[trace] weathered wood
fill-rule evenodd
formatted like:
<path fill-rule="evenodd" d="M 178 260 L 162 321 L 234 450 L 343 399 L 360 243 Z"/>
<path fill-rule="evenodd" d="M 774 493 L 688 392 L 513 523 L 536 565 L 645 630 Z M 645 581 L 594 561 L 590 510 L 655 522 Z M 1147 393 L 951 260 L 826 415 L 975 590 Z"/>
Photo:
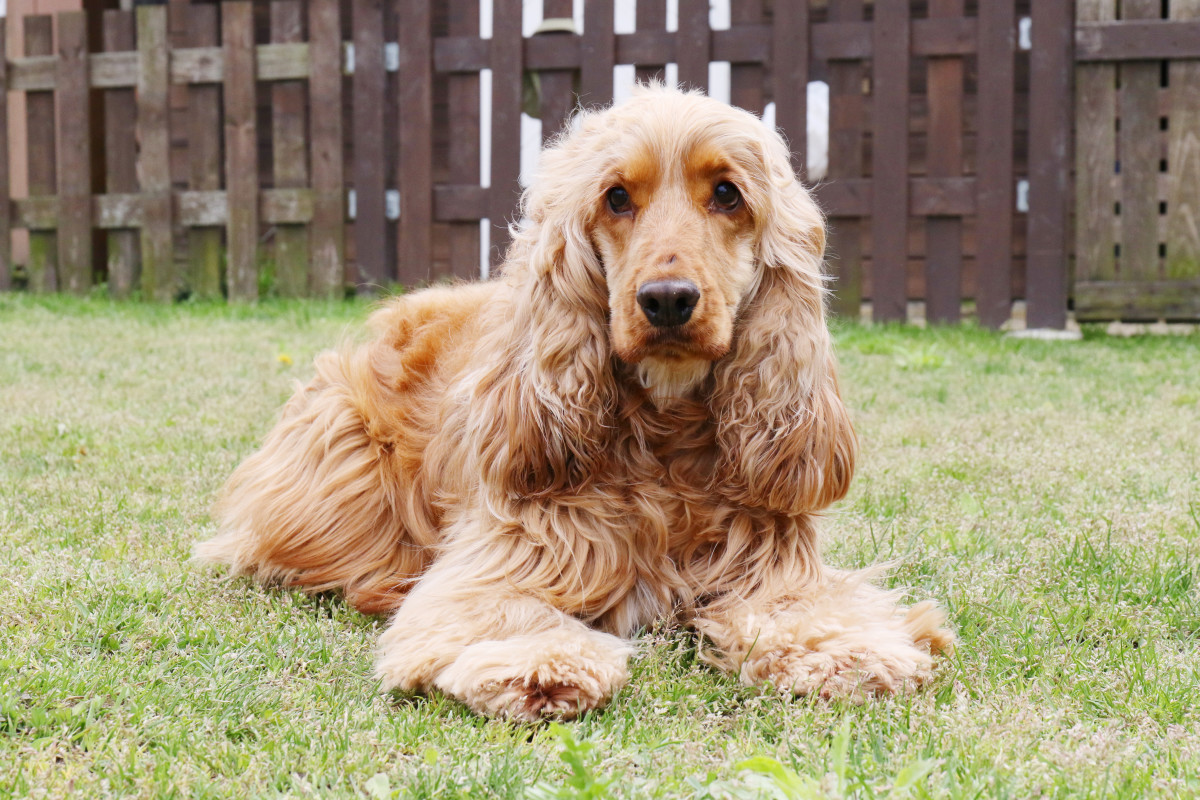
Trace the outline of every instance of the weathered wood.
<path fill-rule="evenodd" d="M 1069 199 L 1069 141 L 1071 129 L 1070 72 L 1072 65 L 1072 4 L 1070 0 L 1038 0 L 1032 7 L 1033 48 L 1030 59 L 1030 121 L 1028 251 L 1026 264 L 1027 306 L 1027 324 L 1032 328 L 1063 328 L 1066 322 L 1067 298 L 1067 211 Z"/>
<path fill-rule="evenodd" d="M 431 64 L 432 20 L 430 3 L 422 3 L 407 5 L 408 12 L 400 26 L 399 101 L 399 149 L 397 185 L 400 193 L 400 209 L 397 262 L 400 283 L 418 286 L 431 278 L 433 207 L 433 76 Z"/>
<path fill-rule="evenodd" d="M 57 36 L 58 63 L 56 96 L 57 100 L 56 116 L 58 152 L 57 189 L 60 223 L 58 230 L 61 289 L 76 294 L 85 294 L 92 285 L 91 163 L 87 45 L 87 18 L 84 11 L 63 12 L 58 15 Z"/>
<path fill-rule="evenodd" d="M 616 53 L 616 37 L 614 33 L 614 19 L 613 0 L 590 0 L 584 6 L 584 29 L 582 51 L 580 103 L 588 108 L 609 104 L 613 97 L 613 71 Z"/>
<path fill-rule="evenodd" d="M 678 68 L 678 80 L 683 87 L 707 92 L 710 54 L 709 7 L 708 0 L 678 0 L 679 36 L 676 57 Z"/>
<path fill-rule="evenodd" d="M 495 0 L 494 7 L 492 50 L 492 135 L 491 178 L 489 206 L 490 234 L 489 256 L 493 269 L 502 263 L 510 240 L 508 224 L 517 220 L 517 209 L 521 188 L 519 182 L 522 84 L 522 0 Z"/>
<path fill-rule="evenodd" d="M 221 97 L 218 85 L 190 85 L 188 92 L 188 138 L 189 186 L 194 191 L 212 191 L 221 189 Z M 221 271 L 223 255 L 222 232 L 217 225 L 187 228 L 188 252 L 188 278 L 192 295 L 199 298 L 215 298 L 221 295 Z M 196 4 L 185 7 L 188 18 L 188 44 L 198 48 L 219 45 L 220 36 L 217 6 L 209 4 Z"/>
<path fill-rule="evenodd" d="M 109 197 L 118 194 L 135 197 L 138 191 L 136 139 L 129 134 L 137 125 L 137 109 L 134 89 L 130 88 L 112 88 L 105 92 L 105 159 L 106 191 Z M 127 298 L 138 284 L 140 265 L 140 235 L 138 231 L 127 228 L 107 231 L 107 277 L 110 295 L 119 298 Z M 133 51 L 136 46 L 134 13 L 130 11 L 109 10 L 103 13 L 103 46 L 108 51 Z M 94 215 L 97 226 L 106 227 L 99 216 Z"/>
<path fill-rule="evenodd" d="M 635 14 L 635 24 L 637 32 L 664 32 L 666 27 L 666 0 L 637 0 Z M 632 63 L 636 63 L 635 78 L 638 82 L 647 83 L 653 80 L 665 80 L 665 61 L 661 61 L 634 59 Z M 733 14 L 748 13 L 743 10 L 744 6 L 761 6 L 761 0 L 746 0 L 732 5 Z"/>
<path fill-rule="evenodd" d="M 391 265 L 393 251 L 388 246 L 388 227 L 386 215 L 387 162 L 384 145 L 384 118 L 386 77 L 384 55 L 382 0 L 354 0 L 351 13 L 354 28 L 353 125 L 353 182 L 355 193 L 354 239 L 357 271 L 355 281 L 360 292 L 378 291 L 386 285 L 394 274 Z"/>
<path fill-rule="evenodd" d="M 1175 17 L 1175 0 L 1171 0 L 1172 19 L 1147 21 L 1106 21 L 1079 24 L 1075 28 L 1075 60 L 1082 62 L 1109 62 L 1170 59 L 1177 60 L 1200 58 L 1200 21 L 1190 17 Z M 1186 3 L 1180 8 L 1188 8 Z"/>
<path fill-rule="evenodd" d="M 927 64 L 927 93 L 929 108 L 929 122 L 927 172 L 930 178 L 951 178 L 960 176 L 963 168 L 963 111 L 964 65 L 961 56 L 929 57 Z M 934 323 L 958 323 L 961 314 L 963 258 L 962 247 L 962 218 L 955 216 L 933 216 L 926 219 L 925 299 L 927 321 Z M 930 18 L 961 18 L 964 12 L 964 0 L 929 0 Z"/>
<path fill-rule="evenodd" d="M 480 175 L 480 81 L 478 73 L 451 75 L 448 79 L 449 130 L 453 132 L 449 144 L 449 181 L 453 184 L 471 184 L 471 190 L 477 190 L 480 200 L 478 212 L 468 217 L 452 219 L 437 214 L 439 186 L 434 189 L 434 207 L 435 219 L 448 222 L 449 276 L 474 279 L 480 276 L 480 220 L 486 215 L 484 191 L 479 185 Z M 475 0 L 451 0 L 449 26 L 450 35 L 479 34 L 479 3 Z"/>
<path fill-rule="evenodd" d="M 55 105 L 52 93 L 39 91 L 26 93 L 28 188 L 30 197 L 55 194 L 57 184 L 55 144 Z M 56 234 L 32 230 L 29 236 L 29 254 L 27 266 L 28 288 L 35 292 L 54 292 L 60 288 Z M 52 49 L 52 21 L 50 16 L 37 15 L 25 17 L 25 53 L 35 56 L 49 54 Z"/>
<path fill-rule="evenodd" d="M 1160 64 L 1153 62 L 1130 62 L 1120 66 L 1120 127 L 1119 132 L 1121 245 L 1119 269 L 1123 280 L 1155 279 L 1159 277 L 1158 227 L 1159 196 L 1157 189 L 1161 140 L 1156 96 L 1159 84 Z M 1160 0 L 1122 0 L 1122 13 L 1125 19 L 1159 18 Z"/>
<path fill-rule="evenodd" d="M 339 0 L 309 0 L 310 101 L 323 112 L 309 115 L 313 197 L 313 213 L 310 244 L 310 290 L 318 297 L 338 297 L 343 294 L 345 283 L 344 250 L 345 208 L 342 108 L 342 57 Z"/>
<path fill-rule="evenodd" d="M 575 108 L 574 85 L 574 72 L 569 70 L 545 70 L 537 72 L 540 91 L 539 118 L 542 124 L 542 142 L 547 142 L 561 131 Z M 572 13 L 572 0 L 543 0 L 543 19 L 570 18 Z M 542 34 L 526 41 L 526 61 L 528 60 L 529 46 L 533 41 L 562 40 L 568 39 L 568 35 L 560 32 Z"/>
<path fill-rule="evenodd" d="M 1076 302 L 1076 317 L 1081 321 L 1124 319 L 1157 319 L 1192 320 L 1200 318 L 1200 279 L 1142 281 L 1077 282 L 1074 287 Z"/>
<path fill-rule="evenodd" d="M 867 71 L 859 61 L 837 61 L 829 64 L 830 105 L 829 116 L 829 147 L 826 177 L 832 186 L 844 179 L 859 179 L 863 174 L 863 153 L 864 107 L 863 84 Z M 828 243 L 829 267 L 832 278 L 831 309 L 840 316 L 852 320 L 858 320 L 862 299 L 863 261 L 863 224 L 860 218 L 848 216 L 834 217 L 832 209 L 825 208 L 830 215 Z M 857 22 L 863 18 L 863 0 L 831 0 L 827 9 L 831 22 Z"/>
<path fill-rule="evenodd" d="M 273 165 L 275 188 L 300 188 L 308 186 L 306 131 L 307 91 L 303 81 L 276 81 L 271 88 Z M 308 293 L 309 233 L 305 225 L 280 225 L 275 229 L 275 271 L 277 292 L 283 297 L 301 297 Z M 273 0 L 270 9 L 271 38 L 276 43 L 297 42 L 302 39 L 303 9 L 300 0 Z"/>
<path fill-rule="evenodd" d="M 762 64 L 752 63 L 730 63 L 730 100 L 731 104 L 759 115 L 763 113 L 767 101 L 764 83 L 767 72 Z M 763 0 L 745 0 L 731 5 L 731 25 L 736 28 L 746 25 L 758 25 L 762 23 L 765 9 Z"/>
<path fill-rule="evenodd" d="M 178 289 L 173 263 L 169 124 L 168 117 L 168 64 L 166 7 L 142 6 L 137 9 L 137 40 L 139 56 L 139 80 L 137 90 L 137 125 L 139 146 L 137 164 L 139 185 L 143 194 L 143 222 L 140 239 L 142 263 L 141 268 L 141 286 L 144 297 L 162 302 L 173 300 Z"/>
<path fill-rule="evenodd" d="M 1166 222 L 1166 247 L 1165 276 L 1174 279 L 1200 277 L 1200 60 L 1175 60 L 1169 66 L 1169 83 L 1173 101 L 1168 124 L 1168 186 Z M 1172 0 L 1170 7 L 1172 24 L 1182 24 L 1189 20 L 1200 20 L 1200 0 Z"/>
<path fill-rule="evenodd" d="M 257 103 L 254 76 L 254 33 L 252 4 L 239 1 L 222 3 L 222 40 L 225 62 L 224 92 L 225 182 L 230 212 L 226 226 L 228 273 L 228 296 L 231 301 L 250 302 L 257 300 L 259 295 L 258 232 L 258 166 L 256 108 Z"/>
<path fill-rule="evenodd" d="M 0 103 L 0 164 L 0 291 L 10 291 L 13 287 L 11 224 L 11 183 L 9 153 L 8 118 L 8 103 L 6 99 Z M 8 81 L 7 20 L 0 17 L 0 98 L 8 98 Z"/>
<path fill-rule="evenodd" d="M 908 212 L 911 216 L 968 216 L 977 213 L 977 178 L 967 177 L 947 178 L 910 178 L 907 182 Z M 823 210 L 831 217 L 866 217 L 872 214 L 878 189 L 873 180 L 864 178 L 838 178 L 818 185 L 814 189 Z"/>
<path fill-rule="evenodd" d="M 786 138 L 791 148 L 792 167 L 799 176 L 805 178 L 807 154 L 807 94 L 809 50 L 808 0 L 774 0 L 775 21 L 772 55 L 773 97 L 776 107 L 776 125 Z"/>
<path fill-rule="evenodd" d="M 907 291 L 906 287 L 908 204 L 907 190 L 908 156 L 909 12 L 907 0 L 875 0 L 873 32 L 873 101 L 872 304 L 873 319 L 877 321 L 903 321 L 907 315 Z"/>
<path fill-rule="evenodd" d="M 1010 319 L 1012 306 L 1014 183 L 1014 144 L 1016 17 L 1014 4 L 1009 1 L 980 4 L 977 102 L 978 128 L 976 165 L 977 187 L 978 239 L 976 309 L 980 323 L 991 328 L 998 328 Z"/>

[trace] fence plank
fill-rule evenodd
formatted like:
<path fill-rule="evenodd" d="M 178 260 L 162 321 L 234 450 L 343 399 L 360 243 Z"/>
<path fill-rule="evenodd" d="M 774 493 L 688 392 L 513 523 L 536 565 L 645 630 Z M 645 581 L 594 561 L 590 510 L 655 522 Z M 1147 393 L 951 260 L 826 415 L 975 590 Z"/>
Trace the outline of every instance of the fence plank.
<path fill-rule="evenodd" d="M 353 122 L 353 142 L 355 206 L 354 235 L 357 266 L 356 281 L 360 293 L 381 289 L 391 278 L 386 210 L 387 161 L 384 146 L 384 117 L 386 77 L 384 55 L 382 0 L 353 0 L 352 15 L 354 30 Z"/>
<path fill-rule="evenodd" d="M 1063 328 L 1066 322 L 1067 292 L 1067 258 L 1066 235 L 1069 194 L 1070 81 L 1073 45 L 1071 0 L 1038 0 L 1032 7 L 1033 46 L 1030 59 L 1030 133 L 1029 172 L 1030 176 L 1026 271 L 1027 323 L 1031 328 Z"/>
<path fill-rule="evenodd" d="M 861 61 L 837 61 L 829 63 L 830 104 L 827 178 L 836 186 L 839 179 L 857 179 L 863 176 L 863 133 L 865 113 L 863 86 L 866 71 Z M 861 306 L 863 269 L 862 220 L 856 217 L 831 218 L 828 245 L 830 256 L 829 270 L 834 279 L 831 307 L 837 315 L 853 320 L 858 320 Z M 828 12 L 831 23 L 860 22 L 863 14 L 863 0 L 831 0 Z"/>
<path fill-rule="evenodd" d="M 400 282 L 410 285 L 426 282 L 431 278 L 433 209 L 433 96 L 431 3 L 414 3 L 405 5 L 407 13 L 400 26 L 399 99 L 400 103 L 399 166 L 400 213 L 398 239 L 398 274 Z"/>
<path fill-rule="evenodd" d="M 258 170 L 254 33 L 252 3 L 239 1 L 222 3 L 222 39 L 225 62 L 224 86 L 225 180 L 228 205 L 231 210 L 227 223 L 228 294 L 231 301 L 250 302 L 258 300 L 259 288 L 258 240 L 259 232 L 258 203 Z"/>
<path fill-rule="evenodd" d="M 686 88 L 697 89 L 708 92 L 708 72 L 711 44 L 709 25 L 709 7 L 708 0 L 678 0 L 678 31 L 676 56 L 679 83 Z"/>
<path fill-rule="evenodd" d="M 308 98 L 305 84 L 301 81 L 278 81 L 271 86 L 272 120 L 273 173 L 275 188 L 303 188 L 309 186 L 305 131 Z M 308 290 L 309 233 L 306 225 L 280 224 L 275 227 L 275 252 L 276 290 L 283 297 L 298 297 L 306 295 Z M 302 41 L 303 9 L 300 0 L 273 0 L 270 9 L 271 40 L 277 43 L 289 43 Z"/>
<path fill-rule="evenodd" d="M 1120 66 L 1120 120 L 1119 137 L 1121 197 L 1120 201 L 1121 233 L 1120 272 L 1123 280 L 1155 279 L 1159 277 L 1158 223 L 1159 198 L 1157 188 L 1161 148 L 1157 96 L 1161 66 L 1156 62 L 1130 62 Z M 1159 19 L 1160 0 L 1123 0 L 1121 6 L 1124 19 Z"/>
<path fill-rule="evenodd" d="M 480 178 L 480 79 L 477 73 L 452 74 L 448 78 L 449 130 L 453 132 L 449 144 L 449 179 L 452 184 L 478 186 Z M 473 278 L 480 276 L 480 225 L 477 221 L 454 221 L 448 223 L 449 267 L 454 277 Z M 454 36 L 479 36 L 479 0 L 451 0 L 449 15 L 449 35 Z"/>
<path fill-rule="evenodd" d="M 766 103 L 764 82 L 766 74 L 765 68 L 762 64 L 752 63 L 730 63 L 730 100 L 732 105 L 761 115 Z M 731 5 L 731 24 L 734 29 L 744 26 L 763 24 L 764 9 L 764 0 L 744 0 Z"/>
<path fill-rule="evenodd" d="M 141 264 L 141 285 L 144 297 L 162 302 L 174 299 L 177 287 L 174 278 L 172 243 L 172 211 L 168 106 L 169 70 L 167 43 L 167 20 L 165 7 L 141 6 L 137 9 L 137 40 L 139 56 L 139 70 L 137 92 L 137 125 L 139 146 L 137 160 L 139 186 L 143 195 L 144 215 L 140 234 Z"/>
<path fill-rule="evenodd" d="M 6 98 L 0 105 L 0 165 L 0 291 L 10 291 L 13 286 L 11 227 L 11 217 L 12 205 L 9 201 L 11 194 L 9 142 L 8 129 L 8 63 L 7 40 L 7 20 L 0 17 L 0 98 Z"/>
<path fill-rule="evenodd" d="M 540 118 L 542 125 L 542 141 L 546 142 L 562 130 L 575 107 L 574 86 L 574 72 L 570 70 L 545 70 L 538 73 L 540 89 Z M 543 4 L 543 14 L 545 19 L 560 18 L 569 18 L 572 13 L 572 0 L 546 0 Z M 540 40 L 566 39 L 566 33 L 547 33 L 536 38 Z"/>
<path fill-rule="evenodd" d="M 54 98 L 52 93 L 39 91 L 26 94 L 28 186 L 30 196 L 52 195 L 56 192 L 55 115 Z M 29 235 L 29 253 L 27 269 L 29 289 L 35 292 L 53 292 L 59 289 L 59 275 L 56 232 L 31 231 Z M 25 17 L 25 53 L 29 56 L 49 55 L 52 51 L 52 19 L 48 14 Z"/>
<path fill-rule="evenodd" d="M 636 3 L 635 24 L 637 32 L 649 31 L 660 32 L 666 31 L 666 0 L 638 0 Z M 665 63 L 647 63 L 638 63 L 635 73 L 635 78 L 638 82 L 647 83 L 653 80 L 665 81 Z M 744 2 L 732 3 L 733 14 L 738 14 L 742 6 L 761 5 L 761 0 L 744 0 Z"/>
<path fill-rule="evenodd" d="M 58 55 L 56 101 L 56 113 L 58 152 L 57 189 L 59 208 L 59 258 L 62 288 L 74 294 L 85 294 L 92 285 L 91 167 L 87 35 L 87 17 L 84 11 L 63 12 L 58 15 L 57 46 Z"/>
<path fill-rule="evenodd" d="M 490 221 L 490 260 L 493 268 L 502 263 L 509 242 L 508 223 L 516 219 L 516 209 L 520 193 L 519 176 L 521 123 L 522 75 L 522 0 L 495 0 L 492 46 L 492 150 L 488 213 Z"/>
<path fill-rule="evenodd" d="M 221 106 L 220 87 L 212 84 L 197 84 L 188 87 L 188 135 L 189 185 L 192 191 L 215 191 L 221 188 Z M 193 296 L 206 299 L 220 297 L 221 291 L 222 232 L 218 226 L 187 228 L 189 286 Z M 217 5 L 196 4 L 185 7 L 188 18 L 187 34 L 188 44 L 194 47 L 219 46 L 220 37 Z"/>
<path fill-rule="evenodd" d="M 927 64 L 927 95 L 929 107 L 927 173 L 930 178 L 960 177 L 962 171 L 963 97 L 964 64 L 961 56 L 929 57 Z M 962 249 L 962 218 L 957 216 L 930 216 L 926 221 L 925 295 L 927 320 L 936 323 L 957 323 L 961 313 L 963 256 Z M 929 14 L 931 18 L 961 18 L 964 12 L 964 0 L 929 0 Z"/>
<path fill-rule="evenodd" d="M 615 64 L 616 42 L 614 31 L 614 17 L 613 0 L 591 0 L 584 5 L 584 29 L 582 45 L 582 55 L 580 101 L 585 106 L 593 107 L 609 104 L 613 98 L 613 69 Z"/>
<path fill-rule="evenodd" d="M 904 321 L 907 313 L 906 271 L 907 267 L 908 173 L 909 8 L 907 0 L 876 0 L 872 43 L 874 52 L 872 84 L 873 88 L 873 153 L 872 164 L 873 186 L 872 219 L 872 300 L 873 318 L 877 321 Z"/>
<path fill-rule="evenodd" d="M 976 233 L 978 239 L 976 262 L 977 271 L 976 308 L 980 323 L 997 329 L 1011 318 L 1012 285 L 1014 190 L 1014 125 L 1016 8 L 1012 0 L 980 4 L 977 105 L 978 111 L 976 168 L 978 188 Z"/>
<path fill-rule="evenodd" d="M 105 145 L 106 191 L 108 195 L 138 193 L 136 140 L 128 134 L 137 125 L 137 109 L 134 90 L 130 88 L 114 88 L 105 91 Z M 138 283 L 140 255 L 140 232 L 132 229 L 120 229 L 107 232 L 107 277 L 110 294 L 118 298 L 128 297 Z M 130 11 L 108 10 L 103 13 L 103 48 L 110 52 L 128 52 L 136 49 L 134 13 Z"/>
<path fill-rule="evenodd" d="M 1176 60 L 1169 65 L 1169 80 L 1172 102 L 1168 130 L 1168 191 L 1166 225 L 1166 276 L 1173 279 L 1200 277 L 1200 60 Z M 1171 20 L 1200 20 L 1200 0 L 1172 0 L 1170 6 Z"/>
<path fill-rule="evenodd" d="M 793 168 L 802 179 L 806 176 L 807 142 L 807 95 L 809 48 L 809 17 L 808 0 L 775 0 L 772 54 L 773 96 L 776 106 L 776 124 L 790 143 Z"/>
<path fill-rule="evenodd" d="M 329 298 L 342 296 L 345 284 L 344 248 L 345 208 L 342 108 L 342 51 L 339 0 L 309 0 L 310 80 L 310 98 L 314 106 L 327 109 L 328 113 L 310 114 L 312 181 L 314 206 L 310 240 L 311 264 L 310 289 L 315 296 Z"/>
<path fill-rule="evenodd" d="M 1076 71 L 1075 119 L 1076 133 L 1076 237 L 1075 241 L 1076 273 L 1080 280 L 1112 281 L 1116 276 L 1115 243 L 1115 216 L 1114 166 L 1117 158 L 1116 119 L 1116 65 L 1109 63 L 1081 64 Z M 1116 0 L 1076 0 L 1076 18 L 1079 23 L 1114 20 L 1116 16 Z"/>

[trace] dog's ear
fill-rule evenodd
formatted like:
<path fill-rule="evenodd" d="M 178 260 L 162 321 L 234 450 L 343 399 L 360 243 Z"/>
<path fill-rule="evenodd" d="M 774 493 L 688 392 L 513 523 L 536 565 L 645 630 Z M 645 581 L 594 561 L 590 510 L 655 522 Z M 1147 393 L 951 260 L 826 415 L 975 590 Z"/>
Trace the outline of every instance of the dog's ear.
<path fill-rule="evenodd" d="M 616 396 L 607 328 L 607 294 L 604 273 L 589 239 L 586 207 L 549 207 L 535 195 L 526 196 L 526 229 L 517 231 L 503 271 L 511 288 L 495 322 L 505 344 L 492 350 L 496 358 L 476 384 L 468 424 L 484 485 L 516 498 L 559 493 L 587 482 L 606 448 Z"/>
<path fill-rule="evenodd" d="M 801 513 L 823 509 L 846 494 L 853 472 L 857 441 L 840 396 L 830 336 L 826 326 L 821 268 L 825 238 L 822 214 L 792 173 L 786 148 L 777 135 L 764 136 L 762 188 L 767 199 L 756 212 L 759 228 L 758 267 L 761 272 L 758 286 L 744 306 L 735 325 L 733 350 L 715 366 L 714 406 L 722 461 L 716 473 L 719 491 L 739 503 L 786 513 Z"/>

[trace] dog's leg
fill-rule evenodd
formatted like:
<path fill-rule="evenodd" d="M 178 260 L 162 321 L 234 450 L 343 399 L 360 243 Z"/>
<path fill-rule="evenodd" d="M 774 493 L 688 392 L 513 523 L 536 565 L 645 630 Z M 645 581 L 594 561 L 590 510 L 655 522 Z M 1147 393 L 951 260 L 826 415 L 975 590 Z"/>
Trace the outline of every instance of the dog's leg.
<path fill-rule="evenodd" d="M 912 690 L 931 679 L 934 653 L 951 650 L 954 636 L 945 626 L 945 613 L 931 601 L 904 607 L 900 591 L 885 591 L 870 583 L 880 570 L 842 572 L 821 566 L 815 546 L 799 544 L 789 553 L 789 542 L 813 542 L 812 538 L 780 535 L 772 545 L 738 557 L 744 576 L 722 585 L 709 604 L 699 609 L 692 625 L 716 646 L 717 652 L 705 651 L 705 659 L 736 674 L 748 685 L 770 682 L 781 691 L 860 700 L 874 694 L 888 694 Z M 798 526 L 813 534 L 809 519 Z"/>
<path fill-rule="evenodd" d="M 536 597 L 519 591 L 502 581 L 472 578 L 473 564 L 451 556 L 437 562 L 405 600 L 380 640 L 377 671 L 385 689 L 424 691 L 436 688 L 457 698 L 477 712 L 530 722 L 546 717 L 570 718 L 603 705 L 628 680 L 627 660 L 633 649 L 622 639 L 593 629 Z"/>

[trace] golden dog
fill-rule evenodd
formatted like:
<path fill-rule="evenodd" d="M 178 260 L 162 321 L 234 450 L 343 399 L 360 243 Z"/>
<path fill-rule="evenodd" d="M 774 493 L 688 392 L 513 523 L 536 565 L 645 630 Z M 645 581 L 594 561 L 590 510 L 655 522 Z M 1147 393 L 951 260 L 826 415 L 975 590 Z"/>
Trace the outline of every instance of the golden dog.
<path fill-rule="evenodd" d="M 430 289 L 391 300 L 371 318 L 372 342 L 319 356 L 314 381 L 297 391 L 263 446 L 234 472 L 217 505 L 218 536 L 196 547 L 200 558 L 310 591 L 337 590 L 364 613 L 394 613 L 379 646 L 378 673 L 385 688 L 446 691 L 478 711 L 525 720 L 576 714 L 603 705 L 628 678 L 629 637 L 656 618 L 677 614 L 706 638 L 705 657 L 749 683 L 770 682 L 787 693 L 859 697 L 914 688 L 930 677 L 933 653 L 952 644 L 942 612 L 929 601 L 909 608 L 859 574 L 823 566 L 818 547 L 818 514 L 848 491 L 857 444 L 839 392 L 822 302 L 823 219 L 792 171 L 785 142 L 751 115 L 697 95 L 651 86 L 620 107 L 586 114 L 544 154 L 500 278 L 469 286 Z"/>

